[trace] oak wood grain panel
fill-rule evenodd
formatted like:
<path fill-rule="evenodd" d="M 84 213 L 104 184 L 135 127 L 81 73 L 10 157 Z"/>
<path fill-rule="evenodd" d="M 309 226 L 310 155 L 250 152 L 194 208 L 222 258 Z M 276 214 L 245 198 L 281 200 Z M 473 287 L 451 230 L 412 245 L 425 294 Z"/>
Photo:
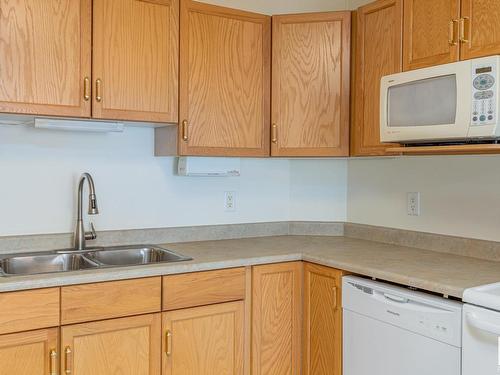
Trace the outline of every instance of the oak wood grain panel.
<path fill-rule="evenodd" d="M 270 102 L 270 59 L 271 17 L 185 0 L 181 2 L 180 31 L 180 107 L 179 122 L 187 121 L 187 141 L 182 138 L 182 131 L 179 131 L 179 151 L 181 155 L 250 156 L 269 156 Z"/>
<path fill-rule="evenodd" d="M 341 280 L 343 271 L 308 263 L 304 264 L 304 320 L 303 343 L 303 375 L 342 375 L 342 321 L 341 298 Z"/>
<path fill-rule="evenodd" d="M 48 329 L 18 333 L 3 335 L 0 336 L 0 374 L 11 375 L 43 375 L 50 374 L 52 370 L 58 372 L 59 363 L 56 360 L 55 368 L 51 368 L 51 358 L 50 354 L 52 350 L 59 352 L 59 328 Z"/>
<path fill-rule="evenodd" d="M 0 334 L 58 326 L 59 324 L 60 298 L 59 288 L 45 289 L 0 293 Z"/>
<path fill-rule="evenodd" d="M 73 375 L 108 375 L 112 374 L 129 375 L 161 375 L 161 313 L 146 315 L 66 326 L 61 328 L 61 341 L 62 345 L 61 370 L 67 370 L 64 352 L 67 347 L 72 351 L 68 361 Z"/>
<path fill-rule="evenodd" d="M 61 324 L 68 324 L 148 313 L 157 312 L 161 311 L 161 277 L 147 278 L 78 285 L 72 286 L 66 286 L 61 288 Z"/>
<path fill-rule="evenodd" d="M 460 18 L 459 0 L 404 0 L 404 33 L 403 66 L 405 71 L 430 66 L 458 61 L 459 57 L 459 44 L 453 45 L 449 44 L 450 36 L 450 22 Z M 455 35 L 457 35 L 457 28 L 458 24 L 455 24 Z"/>
<path fill-rule="evenodd" d="M 353 120 L 351 132 L 351 155 L 356 156 L 387 155 L 386 149 L 389 145 L 380 143 L 380 81 L 382 76 L 402 71 L 402 0 L 380 0 L 359 8 L 357 12 L 356 30 L 355 83 Z"/>
<path fill-rule="evenodd" d="M 246 283 L 244 315 L 244 321 L 245 319 L 244 328 L 244 375 L 251 375 L 251 353 L 252 349 L 251 345 L 252 325 L 252 267 L 248 265 L 245 269 L 245 277 Z"/>
<path fill-rule="evenodd" d="M 160 122 L 178 122 L 178 47 L 179 9 L 178 0 L 158 1 L 116 0 L 94 0 L 93 27 L 93 70 L 94 86 L 97 79 L 101 80 L 102 101 L 97 101 L 94 89 L 93 104 L 93 117 L 113 119 Z"/>
<path fill-rule="evenodd" d="M 240 301 L 167 312 L 163 314 L 163 330 L 165 335 L 168 330 L 171 334 L 169 342 L 171 356 L 163 355 L 163 375 L 243 375 L 244 331 L 244 302 Z M 165 353 L 167 340 L 164 340 L 163 344 Z"/>
<path fill-rule="evenodd" d="M 495 0 L 461 0 L 461 6 L 462 8 L 461 15 L 468 18 L 465 27 L 467 43 L 462 43 L 460 49 L 461 60 L 500 54 L 500 2 Z"/>
<path fill-rule="evenodd" d="M 252 294 L 252 375 L 299 375 L 301 371 L 301 339 L 302 305 L 302 262 L 285 263 L 257 266 L 253 267 Z"/>
<path fill-rule="evenodd" d="M 272 156 L 347 156 L 349 152 L 349 101 L 350 79 L 350 11 L 306 14 L 273 16 L 272 124 L 277 128 L 277 139 L 272 144 Z"/>
<path fill-rule="evenodd" d="M 90 116 L 90 101 L 84 101 L 83 77 L 91 77 L 91 0 L 20 0 L 16 1 L 0 0 L 0 112 L 4 112 L 64 116 Z"/>
<path fill-rule="evenodd" d="M 167 276 L 163 276 L 163 310 L 171 310 L 238 300 L 243 300 L 245 297 L 245 268 L 229 269 L 191 273 Z"/>

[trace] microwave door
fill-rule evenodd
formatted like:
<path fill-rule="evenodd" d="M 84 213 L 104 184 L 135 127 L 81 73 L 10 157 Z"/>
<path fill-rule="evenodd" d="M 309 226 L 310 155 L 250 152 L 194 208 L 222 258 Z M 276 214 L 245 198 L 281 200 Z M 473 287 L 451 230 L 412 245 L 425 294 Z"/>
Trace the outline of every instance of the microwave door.
<path fill-rule="evenodd" d="M 459 68 L 462 64 L 453 69 L 454 64 L 450 64 L 445 70 L 435 69 L 426 69 L 419 71 L 407 72 L 402 76 L 407 80 L 398 82 L 397 78 L 384 89 L 385 101 L 385 116 L 382 116 L 382 129 L 381 133 L 382 141 L 391 142 L 410 143 L 429 142 L 466 139 L 469 126 L 470 100 L 467 99 L 467 91 L 468 83 L 463 81 L 465 76 L 470 78 L 470 74 L 462 74 Z"/>

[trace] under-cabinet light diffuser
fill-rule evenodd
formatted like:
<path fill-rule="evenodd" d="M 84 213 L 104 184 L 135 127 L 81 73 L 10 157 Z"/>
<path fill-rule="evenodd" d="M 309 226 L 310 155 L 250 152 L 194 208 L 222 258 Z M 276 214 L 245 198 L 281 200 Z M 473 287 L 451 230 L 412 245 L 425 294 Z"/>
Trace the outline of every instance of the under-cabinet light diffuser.
<path fill-rule="evenodd" d="M 68 131 L 85 132 L 124 132 L 124 123 L 114 122 L 88 121 L 80 120 L 51 119 L 43 118 L 35 118 L 34 127 L 40 129 L 44 129 Z"/>

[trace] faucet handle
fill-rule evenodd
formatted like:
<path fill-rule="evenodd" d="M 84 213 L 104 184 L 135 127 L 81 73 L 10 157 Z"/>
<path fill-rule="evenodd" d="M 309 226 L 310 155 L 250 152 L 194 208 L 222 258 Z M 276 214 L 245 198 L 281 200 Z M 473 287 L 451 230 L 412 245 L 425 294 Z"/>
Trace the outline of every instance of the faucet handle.
<path fill-rule="evenodd" d="M 85 232 L 85 239 L 88 240 L 95 240 L 97 238 L 97 234 L 93 223 L 91 221 L 90 223 L 91 231 L 87 232 Z"/>

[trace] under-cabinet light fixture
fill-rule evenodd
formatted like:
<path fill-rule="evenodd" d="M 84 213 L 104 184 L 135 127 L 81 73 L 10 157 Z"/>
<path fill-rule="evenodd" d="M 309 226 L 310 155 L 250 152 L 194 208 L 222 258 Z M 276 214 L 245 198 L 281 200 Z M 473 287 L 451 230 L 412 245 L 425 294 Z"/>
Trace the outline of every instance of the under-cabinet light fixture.
<path fill-rule="evenodd" d="M 35 118 L 34 123 L 34 127 L 40 129 L 45 129 L 66 131 L 87 132 L 97 132 L 101 133 L 110 132 L 124 132 L 124 124 L 117 122 L 88 121 L 82 120 L 53 119 L 49 118 Z"/>

